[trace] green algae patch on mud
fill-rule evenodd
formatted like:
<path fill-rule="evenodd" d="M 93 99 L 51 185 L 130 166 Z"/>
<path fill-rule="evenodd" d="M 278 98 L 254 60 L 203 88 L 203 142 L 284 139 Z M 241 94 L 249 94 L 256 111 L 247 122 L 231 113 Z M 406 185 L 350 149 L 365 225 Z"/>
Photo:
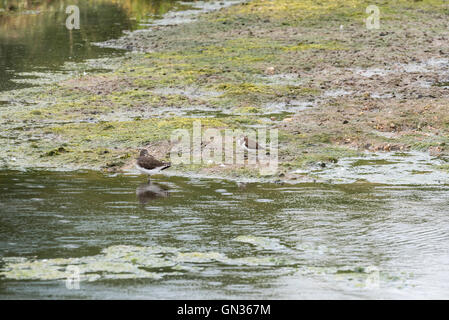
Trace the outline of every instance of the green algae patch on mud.
<path fill-rule="evenodd" d="M 442 81 L 444 82 L 437 82 L 432 85 L 438 87 L 442 87 L 446 88 L 449 87 L 449 81 L 444 81 L 446 82 Z"/>
<path fill-rule="evenodd" d="M 428 0 L 418 1 L 400 0 L 392 2 L 363 0 L 324 0 L 320 1 L 308 0 L 301 1 L 293 0 L 280 0 L 276 1 L 264 0 L 257 0 L 227 9 L 227 19 L 230 20 L 236 20 L 242 17 L 256 19 L 269 19 L 269 21 L 294 26 L 299 24 L 308 23 L 314 24 L 318 21 L 325 21 L 327 17 L 332 18 L 328 20 L 335 20 L 352 19 L 363 24 L 365 16 L 365 11 L 368 5 L 376 5 L 381 9 L 382 19 L 392 18 L 399 10 L 407 12 L 411 9 L 430 10 L 438 8 L 446 4 L 444 0 Z M 221 18 L 221 21 L 226 21 L 226 19 Z"/>
<path fill-rule="evenodd" d="M 194 121 L 199 119 L 191 118 L 170 118 L 166 119 L 151 119 L 135 121 L 102 122 L 96 123 L 80 123 L 55 126 L 48 129 L 61 143 L 65 143 L 69 151 L 63 154 L 55 153 L 50 157 L 49 161 L 56 163 L 62 161 L 97 168 L 117 168 L 123 166 L 137 149 L 146 145 L 164 140 L 169 141 L 173 131 L 177 129 L 191 129 Z M 223 122 L 216 119 L 201 119 L 202 126 L 206 127 L 223 128 L 228 126 Z M 42 154 L 48 158 L 49 154 L 53 149 Z"/>
<path fill-rule="evenodd" d="M 338 162 L 339 158 L 344 158 L 360 156 L 361 152 L 356 149 L 344 146 L 337 146 L 332 143 L 333 137 L 331 133 L 327 132 L 315 133 L 306 133 L 294 134 L 288 131 L 280 130 L 279 133 L 279 154 L 281 161 L 280 166 L 287 169 L 299 168 L 304 169 L 319 164 L 322 166 Z"/>
<path fill-rule="evenodd" d="M 303 21 L 318 19 L 331 14 L 336 15 L 361 17 L 362 13 L 359 13 L 357 9 L 361 8 L 368 1 L 352 0 L 329 0 L 319 1 L 307 0 L 303 1 L 289 0 L 271 1 L 267 0 L 251 1 L 244 5 L 229 9 L 230 13 L 240 16 L 248 16 L 261 19 L 270 19 L 276 21 L 280 21 L 284 24 L 293 25 Z"/>
<path fill-rule="evenodd" d="M 327 43 L 301 43 L 294 45 L 288 46 L 283 48 L 284 51 L 293 51 L 314 50 L 343 50 L 347 48 L 342 45 L 335 42 L 331 42 Z"/>
<path fill-rule="evenodd" d="M 259 108 L 254 106 L 243 106 L 234 110 L 234 113 L 241 114 L 258 114 L 262 112 L 263 111 Z"/>
<path fill-rule="evenodd" d="M 382 50 L 382 63 L 390 57 L 383 52 L 390 46 L 414 38 L 402 37 L 404 32 L 399 26 L 402 18 L 408 27 L 417 21 L 408 20 L 428 14 L 433 15 L 447 12 L 447 3 L 437 0 L 384 2 L 355 0 L 313 1 L 280 0 L 276 1 L 256 0 L 198 17 L 198 21 L 187 25 L 156 28 L 149 33 L 131 39 L 143 47 L 145 54 L 131 53 L 114 61 L 113 71 L 79 77 L 29 94 L 37 104 L 5 113 L 5 119 L 12 121 L 10 127 L 21 121 L 24 127 L 30 126 L 29 133 L 21 133 L 16 146 L 9 146 L 7 156 L 18 158 L 23 154 L 29 158 L 24 162 L 57 166 L 62 162 L 74 167 L 119 168 L 128 163 L 137 148 L 168 139 L 170 130 L 176 128 L 190 128 L 190 124 L 175 125 L 176 119 L 165 126 L 159 126 L 153 117 L 178 119 L 185 116 L 212 118 L 220 115 L 221 124 L 214 123 L 211 127 L 247 127 L 255 124 L 272 125 L 294 132 L 302 132 L 285 139 L 280 136 L 280 163 L 284 169 L 334 163 L 338 159 L 355 155 L 367 145 L 389 144 L 394 140 L 414 149 L 424 150 L 439 147 L 448 137 L 441 129 L 439 135 L 424 137 L 430 126 L 447 129 L 447 122 L 440 111 L 424 115 L 412 112 L 405 114 L 383 112 L 388 119 L 379 119 L 388 127 L 393 121 L 398 131 L 402 128 L 417 128 L 423 135 L 406 134 L 385 136 L 375 136 L 368 133 L 374 128 L 370 121 L 380 113 L 376 111 L 361 117 L 359 108 L 378 110 L 371 99 L 359 99 L 357 92 L 352 99 L 328 103 L 326 94 L 333 86 L 348 85 L 342 78 L 333 79 L 327 72 L 342 71 L 341 67 L 351 68 L 356 64 L 365 68 L 379 62 L 379 56 L 370 55 Z M 270 113 L 268 104 L 281 103 L 288 109 L 291 101 L 314 102 L 312 108 L 298 111 L 297 124 L 280 121 Z M 366 6 L 375 3 L 381 10 L 382 31 L 365 31 Z M 181 113 L 184 108 L 212 110 L 209 114 Z M 254 176 L 256 172 L 242 168 L 229 173 Z M 296 75 L 288 81 L 272 81 L 283 75 Z M 275 118 L 272 122 L 260 122 L 261 115 Z M 355 92 L 365 87 L 354 82 L 355 90 L 343 90 Z M 428 83 L 444 83 L 444 77 Z M 9 130 L 8 135 L 12 137 L 19 130 Z M 208 96 L 198 92 L 216 92 Z M 202 168 L 191 166 L 196 172 Z M 347 125 L 337 125 L 345 120 Z M 435 91 L 441 87 L 431 86 Z"/>
<path fill-rule="evenodd" d="M 361 166 L 371 166 L 376 165 L 374 166 L 385 165 L 389 165 L 398 163 L 400 162 L 386 160 L 386 159 L 368 159 L 366 160 L 358 160 L 352 163 L 353 168 L 354 167 Z"/>

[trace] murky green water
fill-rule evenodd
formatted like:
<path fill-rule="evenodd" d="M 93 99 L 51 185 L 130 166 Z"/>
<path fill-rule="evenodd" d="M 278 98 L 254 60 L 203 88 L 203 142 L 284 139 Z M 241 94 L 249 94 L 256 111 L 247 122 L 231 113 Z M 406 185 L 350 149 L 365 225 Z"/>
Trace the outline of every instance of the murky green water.
<path fill-rule="evenodd" d="M 92 43 L 119 38 L 125 30 L 134 30 L 140 28 L 149 21 L 159 18 L 164 14 L 172 10 L 181 10 L 190 7 L 175 0 L 84 0 L 30 1 L 2 0 L 0 4 L 0 91 L 15 89 L 29 85 L 32 81 L 46 72 L 71 72 L 66 62 L 79 62 L 88 59 L 111 57 L 123 53 L 123 50 L 117 50 L 99 47 Z M 65 25 L 66 20 L 69 15 L 65 12 L 67 5 L 77 5 L 80 10 L 80 30 L 68 30 Z"/>
<path fill-rule="evenodd" d="M 0 171 L 0 243 L 1 261 L 0 298 L 275 298 L 449 298 L 449 245 L 448 186 L 413 186 L 361 184 L 328 185 L 324 184 L 279 185 L 157 176 L 149 186 L 144 176 L 128 175 L 110 175 L 92 172 Z M 68 290 L 65 282 L 68 266 L 80 269 L 80 290 Z"/>

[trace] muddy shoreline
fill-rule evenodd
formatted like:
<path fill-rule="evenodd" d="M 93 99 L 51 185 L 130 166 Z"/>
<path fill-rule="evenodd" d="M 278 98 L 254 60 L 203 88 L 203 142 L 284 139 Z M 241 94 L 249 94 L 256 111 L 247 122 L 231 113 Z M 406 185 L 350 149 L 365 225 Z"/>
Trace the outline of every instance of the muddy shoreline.
<path fill-rule="evenodd" d="M 133 51 L 119 58 L 101 60 L 101 64 L 111 67 L 111 71 L 95 72 L 32 88 L 0 93 L 0 120 L 2 128 L 0 166 L 11 169 L 36 168 L 63 169 L 89 169 L 122 172 L 132 171 L 134 158 L 139 148 L 147 147 L 159 158 L 168 158 L 170 133 L 177 128 L 191 129 L 194 120 L 201 120 L 204 127 L 223 129 L 244 129 L 255 125 L 279 129 L 279 173 L 274 177 L 261 177 L 256 169 L 243 166 L 195 165 L 173 168 L 172 174 L 239 179 L 298 182 L 311 181 L 331 181 L 333 168 L 353 157 L 359 158 L 378 153 L 387 162 L 398 153 L 419 153 L 428 155 L 428 169 L 416 169 L 412 161 L 404 159 L 401 163 L 416 171 L 416 183 L 427 170 L 431 176 L 441 171 L 442 183 L 447 183 L 445 177 L 449 167 L 449 102 L 448 98 L 449 78 L 448 4 L 443 1 L 392 1 L 387 3 L 376 1 L 325 1 L 320 2 L 280 0 L 276 2 L 256 0 L 216 11 L 204 12 L 188 23 L 152 26 L 150 31 L 133 32 L 116 41 L 108 41 L 107 46 L 127 48 Z M 368 4 L 377 4 L 381 11 L 381 29 L 367 30 L 364 23 L 365 9 Z"/>

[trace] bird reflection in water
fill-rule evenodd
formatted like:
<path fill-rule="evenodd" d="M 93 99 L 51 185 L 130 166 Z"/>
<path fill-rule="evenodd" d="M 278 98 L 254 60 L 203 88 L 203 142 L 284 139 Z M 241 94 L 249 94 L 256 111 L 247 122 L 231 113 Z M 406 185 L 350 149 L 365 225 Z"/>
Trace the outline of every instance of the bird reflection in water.
<path fill-rule="evenodd" d="M 151 201 L 157 198 L 162 197 L 168 197 L 169 193 L 168 189 L 155 183 L 149 182 L 150 183 L 141 184 L 136 190 L 136 194 L 138 199 L 141 204 L 146 204 Z"/>

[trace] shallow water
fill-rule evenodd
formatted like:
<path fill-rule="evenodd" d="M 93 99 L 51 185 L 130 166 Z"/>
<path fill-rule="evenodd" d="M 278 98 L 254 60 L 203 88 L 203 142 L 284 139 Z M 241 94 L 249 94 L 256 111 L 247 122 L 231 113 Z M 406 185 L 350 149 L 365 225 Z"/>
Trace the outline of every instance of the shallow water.
<path fill-rule="evenodd" d="M 449 171 L 439 170 L 439 167 L 446 165 L 449 161 L 449 159 L 442 157 L 435 157 L 426 152 L 415 152 L 378 152 L 380 153 L 367 152 L 360 157 L 353 157 L 341 159 L 336 164 L 330 164 L 324 168 L 315 168 L 312 170 L 296 170 L 295 173 L 308 173 L 327 182 L 338 183 L 368 182 L 373 183 L 401 185 L 449 185 Z"/>
<path fill-rule="evenodd" d="M 148 186 L 145 177 L 134 175 L 111 175 L 94 172 L 0 171 L 0 249 L 1 255 L 0 298 L 205 298 L 449 298 L 449 218 L 447 213 L 449 185 L 410 186 L 361 183 L 331 185 L 320 184 L 279 185 L 190 178 L 156 176 Z M 81 277 L 80 290 L 67 289 L 65 279 L 70 268 L 76 266 Z"/>
<path fill-rule="evenodd" d="M 146 28 L 148 23 L 162 18 L 167 12 L 190 9 L 187 1 L 167 0 L 125 0 L 121 1 L 103 0 L 90 1 L 86 0 L 68 1 L 64 0 L 48 1 L 27 1 L 7 0 L 0 3 L 0 91 L 15 89 L 32 85 L 46 83 L 48 77 L 58 77 L 58 73 L 67 73 L 73 71 L 68 63 L 80 62 L 88 59 L 107 58 L 123 54 L 124 50 L 118 50 L 96 46 L 94 42 L 101 42 L 121 37 L 124 31 Z M 77 5 L 80 10 L 80 30 L 69 30 L 64 26 L 68 15 L 65 10 L 68 5 Z M 102 68 L 94 64 L 81 72 L 94 72 Z"/>

